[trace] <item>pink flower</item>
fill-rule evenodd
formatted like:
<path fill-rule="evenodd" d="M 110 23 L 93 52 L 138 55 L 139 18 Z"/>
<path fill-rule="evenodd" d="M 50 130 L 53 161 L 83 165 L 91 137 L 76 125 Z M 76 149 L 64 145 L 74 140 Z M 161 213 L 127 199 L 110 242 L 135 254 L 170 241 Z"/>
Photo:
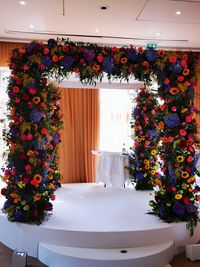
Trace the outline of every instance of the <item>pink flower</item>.
<path fill-rule="evenodd" d="M 20 103 L 20 99 L 19 98 L 15 98 L 14 100 L 15 104 L 19 104 Z"/>
<path fill-rule="evenodd" d="M 37 93 L 37 90 L 34 88 L 29 88 L 28 90 L 31 95 L 33 95 Z"/>
<path fill-rule="evenodd" d="M 151 112 L 152 115 L 155 115 L 156 113 L 157 112 L 153 109 Z"/>
<path fill-rule="evenodd" d="M 30 69 L 30 66 L 25 65 L 23 68 L 24 70 L 25 71 Z"/>
<path fill-rule="evenodd" d="M 177 108 L 174 106 L 172 106 L 171 110 L 174 112 L 176 112 Z"/>
<path fill-rule="evenodd" d="M 102 54 L 99 54 L 97 57 L 98 62 L 101 63 L 103 62 L 103 58 Z"/>
<path fill-rule="evenodd" d="M 185 121 L 188 123 L 192 121 L 193 116 L 194 115 L 190 114 L 186 116 Z"/>
<path fill-rule="evenodd" d="M 44 70 L 45 70 L 45 66 L 42 62 L 39 66 L 39 69 Z"/>
<path fill-rule="evenodd" d="M 180 129 L 179 134 L 182 138 L 184 136 L 188 133 L 183 129 Z"/>
<path fill-rule="evenodd" d="M 14 93 L 18 93 L 20 89 L 18 86 L 14 86 L 12 90 Z"/>
<path fill-rule="evenodd" d="M 50 197 L 53 202 L 56 198 L 56 195 L 51 195 Z"/>
<path fill-rule="evenodd" d="M 31 166 L 29 164 L 25 166 L 25 170 L 28 172 L 31 171 Z"/>
<path fill-rule="evenodd" d="M 49 48 L 45 47 L 43 51 L 44 56 L 45 55 L 49 54 L 50 51 Z"/>
<path fill-rule="evenodd" d="M 26 135 L 22 134 L 20 136 L 21 141 L 25 141 L 26 139 Z"/>
<path fill-rule="evenodd" d="M 16 174 L 16 170 L 14 168 L 11 172 L 12 175 L 15 175 Z"/>
<path fill-rule="evenodd" d="M 30 140 L 29 141 L 33 139 L 33 137 L 31 133 L 28 133 L 26 137 L 28 139 L 26 140 Z"/>
<path fill-rule="evenodd" d="M 29 178 L 25 177 L 23 180 L 24 185 L 25 184 L 28 184 L 29 180 Z"/>

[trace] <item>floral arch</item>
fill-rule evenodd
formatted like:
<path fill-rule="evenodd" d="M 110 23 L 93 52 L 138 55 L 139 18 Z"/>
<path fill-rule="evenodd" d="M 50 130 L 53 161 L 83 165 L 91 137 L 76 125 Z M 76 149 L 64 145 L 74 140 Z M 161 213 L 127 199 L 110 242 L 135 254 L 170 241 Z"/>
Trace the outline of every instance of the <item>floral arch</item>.
<path fill-rule="evenodd" d="M 62 126 L 61 113 L 59 103 L 60 95 L 56 88 L 46 80 L 49 76 L 53 76 L 60 81 L 70 73 L 74 73 L 78 75 L 81 82 L 92 84 L 103 77 L 103 72 L 107 74 L 108 79 L 118 78 L 128 80 L 131 75 L 148 85 L 151 84 L 152 77 L 156 78 L 159 86 L 158 91 L 160 97 L 164 103 L 160 108 L 162 112 L 159 118 L 158 125 L 161 131 L 162 148 L 160 154 L 164 162 L 159 184 L 159 188 L 155 193 L 155 199 L 151 202 L 152 212 L 166 221 L 186 221 L 192 230 L 199 220 L 196 203 L 200 198 L 198 194 L 199 189 L 195 184 L 195 165 L 197 160 L 194 147 L 194 136 L 196 132 L 194 99 L 194 64 L 190 53 L 178 54 L 174 52 L 160 50 L 136 48 L 132 46 L 128 47 L 110 47 L 93 44 L 74 43 L 68 40 L 58 40 L 50 39 L 47 44 L 39 42 L 32 42 L 21 49 L 13 50 L 10 60 L 11 75 L 9 81 L 8 91 L 9 99 L 8 107 L 10 112 L 9 117 L 9 131 L 4 135 L 8 145 L 8 159 L 3 178 L 8 185 L 1 190 L 6 199 L 3 209 L 10 221 L 17 221 L 41 223 L 52 208 L 51 202 L 54 198 L 54 191 L 59 185 L 60 176 L 57 164 L 57 148 L 60 141 L 60 136 L 59 132 Z"/>

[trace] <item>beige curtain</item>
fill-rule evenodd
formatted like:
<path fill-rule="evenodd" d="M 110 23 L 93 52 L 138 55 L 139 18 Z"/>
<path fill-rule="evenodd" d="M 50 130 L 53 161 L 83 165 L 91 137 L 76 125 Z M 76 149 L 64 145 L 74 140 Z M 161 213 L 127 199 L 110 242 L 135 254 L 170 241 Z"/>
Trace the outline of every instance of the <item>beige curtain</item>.
<path fill-rule="evenodd" d="M 21 48 L 25 45 L 23 43 L 7 42 L 0 42 L 0 66 L 3 67 L 8 67 L 9 65 L 9 60 L 12 50 L 16 48 Z"/>
<path fill-rule="evenodd" d="M 91 150 L 98 148 L 99 132 L 99 89 L 72 89 L 62 88 L 62 97 L 61 102 L 63 113 L 64 129 L 62 132 L 62 142 L 60 146 L 60 170 L 63 175 L 63 183 L 95 182 L 95 170 L 96 160 L 94 155 L 92 155 Z"/>

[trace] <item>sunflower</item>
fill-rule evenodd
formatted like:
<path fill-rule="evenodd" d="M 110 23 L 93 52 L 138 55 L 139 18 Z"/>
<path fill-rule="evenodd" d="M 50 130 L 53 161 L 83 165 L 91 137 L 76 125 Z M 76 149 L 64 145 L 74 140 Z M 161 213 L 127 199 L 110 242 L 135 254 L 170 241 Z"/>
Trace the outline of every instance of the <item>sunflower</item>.
<path fill-rule="evenodd" d="M 175 200 L 176 199 L 178 200 L 182 198 L 182 194 L 176 194 L 175 196 Z"/>
<path fill-rule="evenodd" d="M 149 164 L 145 164 L 144 168 L 147 170 L 150 168 Z"/>
<path fill-rule="evenodd" d="M 187 179 L 189 177 L 189 173 L 186 171 L 182 171 L 181 176 L 183 179 Z"/>
<path fill-rule="evenodd" d="M 164 53 L 165 54 L 164 50 L 158 50 L 157 52 L 158 56 L 163 57 L 164 57 Z"/>
<path fill-rule="evenodd" d="M 143 164 L 149 164 L 149 162 L 146 158 L 143 162 L 145 163 Z"/>
<path fill-rule="evenodd" d="M 184 76 L 187 76 L 189 73 L 190 72 L 189 69 L 185 68 L 182 73 Z"/>
<path fill-rule="evenodd" d="M 155 170 L 151 170 L 151 175 L 155 175 L 156 171 Z"/>
<path fill-rule="evenodd" d="M 38 182 L 39 184 L 42 180 L 42 176 L 40 174 L 36 174 L 35 176 L 34 174 L 33 180 Z"/>
<path fill-rule="evenodd" d="M 151 152 L 151 155 L 155 155 L 156 154 L 156 150 L 154 148 Z"/>
<path fill-rule="evenodd" d="M 122 64 L 124 64 L 129 60 L 125 57 L 122 57 L 124 58 L 120 58 L 122 59 L 120 60 Z"/>
<path fill-rule="evenodd" d="M 50 180 L 54 179 L 53 178 L 53 175 L 50 173 L 47 178 Z"/>
<path fill-rule="evenodd" d="M 99 71 L 100 70 L 100 66 L 98 64 L 94 64 L 92 67 L 93 70 L 95 71 Z"/>
<path fill-rule="evenodd" d="M 171 87 L 169 91 L 172 95 L 174 95 L 178 93 L 179 91 L 179 89 L 175 87 Z"/>
<path fill-rule="evenodd" d="M 183 162 L 184 160 L 183 156 L 179 156 L 181 155 L 177 156 L 177 161 L 179 162 Z"/>
<path fill-rule="evenodd" d="M 40 97 L 35 97 L 34 96 L 33 101 L 35 104 L 39 104 L 40 102 Z"/>

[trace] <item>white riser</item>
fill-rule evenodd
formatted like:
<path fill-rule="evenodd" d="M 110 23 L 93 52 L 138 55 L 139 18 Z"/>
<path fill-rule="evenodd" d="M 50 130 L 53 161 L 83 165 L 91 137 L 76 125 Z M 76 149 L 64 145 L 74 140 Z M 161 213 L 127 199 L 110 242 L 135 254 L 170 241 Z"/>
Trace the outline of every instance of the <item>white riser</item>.
<path fill-rule="evenodd" d="M 120 249 L 98 249 L 86 248 L 68 247 L 58 246 L 41 243 L 39 245 L 39 250 L 38 259 L 45 264 L 50 267 L 134 267 L 160 267 L 171 266 L 167 264 L 173 259 L 174 253 L 174 242 L 170 240 L 170 242 L 154 245 L 143 247 L 127 248 L 127 253 L 120 253 Z"/>

